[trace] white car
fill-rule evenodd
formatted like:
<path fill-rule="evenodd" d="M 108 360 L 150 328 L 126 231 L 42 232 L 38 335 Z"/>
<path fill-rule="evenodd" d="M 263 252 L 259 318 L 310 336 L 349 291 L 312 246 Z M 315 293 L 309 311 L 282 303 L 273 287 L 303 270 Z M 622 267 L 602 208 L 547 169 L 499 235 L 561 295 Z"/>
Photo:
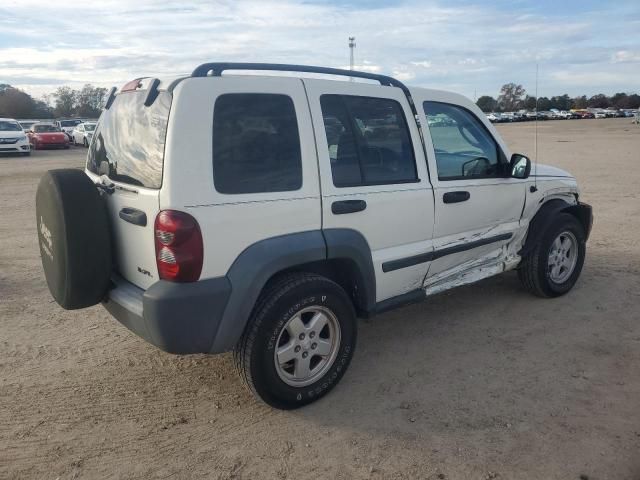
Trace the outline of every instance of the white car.
<path fill-rule="evenodd" d="M 73 130 L 71 134 L 71 142 L 75 145 L 83 145 L 88 148 L 90 144 L 96 127 L 96 123 L 92 122 L 85 122 L 77 125 Z"/>
<path fill-rule="evenodd" d="M 16 153 L 25 156 L 29 156 L 31 153 L 31 149 L 29 140 L 22 127 L 16 120 L 8 118 L 0 118 L 0 153 Z"/>
<path fill-rule="evenodd" d="M 603 118 L 607 118 L 607 116 L 605 112 L 599 111 L 594 114 L 594 116 L 596 119 Z"/>
<path fill-rule="evenodd" d="M 101 304 L 126 327 L 165 351 L 182 354 L 235 352 L 234 359 L 243 380 L 254 394 L 273 407 L 288 409 L 311 403 L 331 390 L 342 378 L 355 353 L 358 317 L 369 317 L 515 268 L 525 289 L 541 297 L 556 297 L 570 292 L 580 276 L 592 222 L 591 207 L 581 202 L 575 178 L 561 169 L 539 164 L 531 175 L 532 163 L 523 155 L 513 153 L 474 102 L 454 93 L 406 86 L 394 78 L 370 73 L 293 65 L 208 63 L 197 67 L 191 75 L 172 79 L 139 78 L 110 93 L 89 149 L 86 169 L 51 170 L 41 179 L 36 196 L 39 243 L 44 272 L 52 297 L 67 310 Z M 281 70 L 374 80 L 381 84 L 254 74 L 258 70 Z M 227 69 L 254 71 L 244 75 L 221 75 Z M 501 302 L 497 290 L 490 301 Z"/>
<path fill-rule="evenodd" d="M 68 136 L 70 142 L 73 142 L 72 133 L 78 124 L 82 123 L 82 119 L 61 119 L 63 120 L 58 120 L 54 122 L 57 127 Z"/>

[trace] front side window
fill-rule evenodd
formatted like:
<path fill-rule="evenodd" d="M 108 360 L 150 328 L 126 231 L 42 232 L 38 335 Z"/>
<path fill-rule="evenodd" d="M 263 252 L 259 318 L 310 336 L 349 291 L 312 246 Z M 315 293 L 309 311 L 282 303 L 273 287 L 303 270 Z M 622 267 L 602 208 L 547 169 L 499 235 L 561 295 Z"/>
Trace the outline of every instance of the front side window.
<path fill-rule="evenodd" d="M 501 176 L 502 169 L 499 151 L 495 140 L 476 117 L 469 111 L 461 107 L 445 103 L 425 101 L 423 106 L 427 119 L 435 153 L 439 180 L 451 180 L 496 177 Z"/>
<path fill-rule="evenodd" d="M 217 191 L 224 194 L 241 194 L 291 191 L 300 189 L 302 185 L 302 171 L 301 152 L 297 120 L 293 101 L 289 96 L 278 94 L 241 93 L 243 94 L 223 94 L 217 98 L 214 109 L 213 128 L 213 162 L 214 184 Z"/>
<path fill-rule="evenodd" d="M 396 100 L 368 97 L 326 94 L 321 96 L 320 100 L 330 159 L 334 186 L 340 187 L 402 183 L 417 181 L 415 158 L 410 135 L 402 107 Z"/>

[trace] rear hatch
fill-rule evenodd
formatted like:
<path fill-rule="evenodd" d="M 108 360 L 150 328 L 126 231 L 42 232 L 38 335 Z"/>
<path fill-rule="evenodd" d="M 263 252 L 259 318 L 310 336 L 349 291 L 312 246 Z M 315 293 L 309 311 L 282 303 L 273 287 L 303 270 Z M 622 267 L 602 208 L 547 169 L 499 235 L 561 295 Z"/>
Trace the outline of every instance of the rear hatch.
<path fill-rule="evenodd" d="M 112 233 L 116 268 L 122 277 L 145 290 L 158 280 L 154 238 L 154 222 L 159 210 L 159 195 L 161 186 L 167 125 L 172 98 L 170 93 L 161 90 L 150 106 L 145 106 L 150 81 L 141 80 L 117 94 L 110 107 L 103 112 L 94 133 L 87 158 L 87 171 L 94 181 L 106 185 L 111 193 L 105 195 L 112 224 Z"/>

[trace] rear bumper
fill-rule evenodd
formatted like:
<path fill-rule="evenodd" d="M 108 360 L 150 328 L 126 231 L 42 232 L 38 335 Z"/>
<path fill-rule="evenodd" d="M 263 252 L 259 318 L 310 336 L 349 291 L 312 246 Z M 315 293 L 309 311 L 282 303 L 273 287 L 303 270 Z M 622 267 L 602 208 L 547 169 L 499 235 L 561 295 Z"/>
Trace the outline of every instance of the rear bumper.
<path fill-rule="evenodd" d="M 113 277 L 114 286 L 103 305 L 119 322 L 144 339 L 166 352 L 179 354 L 202 353 L 209 353 L 231 292 L 231 284 L 225 276 L 191 283 L 174 283 L 161 280 L 155 283 L 146 291 L 141 289 L 120 277 Z"/>

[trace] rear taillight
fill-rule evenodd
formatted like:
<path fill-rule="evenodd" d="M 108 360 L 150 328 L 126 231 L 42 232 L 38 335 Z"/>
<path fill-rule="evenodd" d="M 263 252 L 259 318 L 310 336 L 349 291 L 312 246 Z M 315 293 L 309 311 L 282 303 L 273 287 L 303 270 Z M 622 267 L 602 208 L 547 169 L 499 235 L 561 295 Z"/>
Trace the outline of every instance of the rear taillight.
<path fill-rule="evenodd" d="M 160 279 L 178 282 L 193 282 L 199 279 L 203 263 L 203 244 L 201 232 L 197 221 L 190 215 L 183 212 L 171 210 L 160 211 L 156 218 L 154 229 L 157 267 Z"/>

